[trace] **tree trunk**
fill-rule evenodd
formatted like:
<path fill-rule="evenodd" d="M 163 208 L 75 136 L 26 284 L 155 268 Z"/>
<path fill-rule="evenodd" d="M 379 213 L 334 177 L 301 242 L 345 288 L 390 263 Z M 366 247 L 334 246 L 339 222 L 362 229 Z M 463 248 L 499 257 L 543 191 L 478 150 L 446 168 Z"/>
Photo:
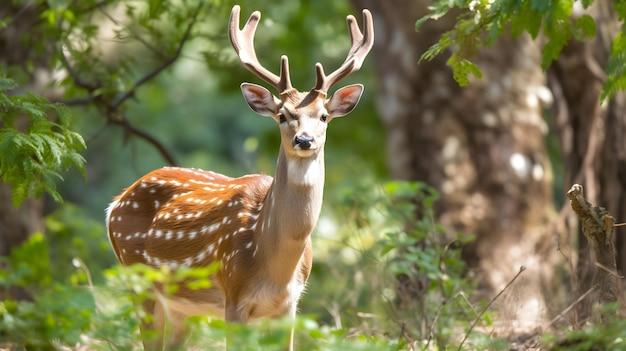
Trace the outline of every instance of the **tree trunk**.
<path fill-rule="evenodd" d="M 376 35 L 374 55 L 378 81 L 378 110 L 386 128 L 391 172 L 394 178 L 424 181 L 440 189 L 442 196 L 438 210 L 440 221 L 449 228 L 476 235 L 475 243 L 466 248 L 466 259 L 480 272 L 484 287 L 491 291 L 501 288 L 524 264 L 528 269 L 500 305 L 501 316 L 516 321 L 515 326 L 531 327 L 545 317 L 544 283 L 551 281 L 557 258 L 553 240 L 546 229 L 553 213 L 550 166 L 544 144 L 547 127 L 543 119 L 541 101 L 551 98 L 539 62 L 539 50 L 527 37 L 516 40 L 505 38 L 476 58 L 484 77 L 465 88 L 458 87 L 445 63 L 445 57 L 418 64 L 419 57 L 456 19 L 451 17 L 428 23 L 415 33 L 415 20 L 426 13 L 427 1 L 352 0 L 356 6 L 371 9 L 374 17 Z"/>
<path fill-rule="evenodd" d="M 22 243 L 31 234 L 38 231 L 43 231 L 43 207 L 41 199 L 32 199 L 26 200 L 18 209 L 12 206 L 10 187 L 4 184 L 0 183 L 0 255 L 4 256 L 8 255 L 13 247 Z"/>
<path fill-rule="evenodd" d="M 572 42 L 567 46 L 559 59 L 549 70 L 550 86 L 555 96 L 555 130 L 560 143 L 566 170 L 564 177 L 566 186 L 576 183 L 582 184 L 585 189 L 585 197 L 591 202 L 606 208 L 615 218 L 618 223 L 626 220 L 626 94 L 620 93 L 602 105 L 600 95 L 605 76 L 603 69 L 606 65 L 610 49 L 610 40 L 620 29 L 609 1 L 599 1 L 589 9 L 596 21 L 598 27 L 596 39 L 586 42 Z M 578 244 L 577 282 L 579 296 L 590 288 L 596 269 L 592 263 L 587 242 L 572 212 L 564 212 L 563 223 L 574 245 Z M 617 269 L 622 274 L 626 273 L 626 236 L 620 233 L 623 229 L 616 228 Z M 577 324 L 582 324 L 590 314 L 591 306 L 583 303 L 578 305 Z"/>

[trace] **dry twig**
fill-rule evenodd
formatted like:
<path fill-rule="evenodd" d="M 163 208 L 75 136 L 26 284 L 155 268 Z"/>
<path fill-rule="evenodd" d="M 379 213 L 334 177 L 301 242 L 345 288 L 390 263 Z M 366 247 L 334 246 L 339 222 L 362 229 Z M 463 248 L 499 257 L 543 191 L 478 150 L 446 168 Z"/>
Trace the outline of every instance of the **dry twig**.
<path fill-rule="evenodd" d="M 559 320 L 565 316 L 568 312 L 582 301 L 590 294 L 597 289 L 598 285 L 594 285 L 583 294 L 576 300 L 573 302 L 565 309 L 551 320 L 549 324 L 546 326 L 546 330 L 547 329 L 551 327 Z"/>
<path fill-rule="evenodd" d="M 484 314 L 491 306 L 516 280 L 526 269 L 524 266 L 520 266 L 518 273 L 507 283 L 505 287 L 500 290 L 489 302 L 480 312 L 476 317 L 466 332 L 463 339 L 459 345 L 457 350 L 461 351 L 465 342 L 480 319 Z"/>

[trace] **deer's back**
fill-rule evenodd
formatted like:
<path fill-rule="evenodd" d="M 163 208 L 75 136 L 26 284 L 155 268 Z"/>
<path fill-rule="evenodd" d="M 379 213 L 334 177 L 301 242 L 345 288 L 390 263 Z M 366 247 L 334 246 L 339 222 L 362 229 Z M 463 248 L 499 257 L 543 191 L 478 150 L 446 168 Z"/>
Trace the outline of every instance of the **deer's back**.
<path fill-rule="evenodd" d="M 264 175 L 250 175 L 238 178 L 231 178 L 217 173 L 194 169 L 166 167 L 149 173 L 138 180 L 119 195 L 110 205 L 107 215 L 108 234 L 116 255 L 122 264 L 142 263 L 154 266 L 166 265 L 175 268 L 182 266 L 204 266 L 221 259 L 223 267 L 221 274 L 232 275 L 230 268 L 232 260 L 255 256 L 257 247 L 255 241 L 256 222 L 266 195 L 271 185 L 272 178 Z"/>

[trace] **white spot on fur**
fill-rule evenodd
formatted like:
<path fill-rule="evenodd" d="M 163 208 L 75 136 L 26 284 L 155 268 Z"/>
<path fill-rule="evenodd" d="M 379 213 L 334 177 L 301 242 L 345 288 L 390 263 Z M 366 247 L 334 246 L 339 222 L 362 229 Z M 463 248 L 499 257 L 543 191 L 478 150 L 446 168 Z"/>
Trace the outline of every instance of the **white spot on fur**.
<path fill-rule="evenodd" d="M 201 229 L 201 233 L 206 234 L 210 234 L 218 230 L 221 225 L 221 223 L 213 223 L 213 224 L 206 226 L 205 226 Z"/>

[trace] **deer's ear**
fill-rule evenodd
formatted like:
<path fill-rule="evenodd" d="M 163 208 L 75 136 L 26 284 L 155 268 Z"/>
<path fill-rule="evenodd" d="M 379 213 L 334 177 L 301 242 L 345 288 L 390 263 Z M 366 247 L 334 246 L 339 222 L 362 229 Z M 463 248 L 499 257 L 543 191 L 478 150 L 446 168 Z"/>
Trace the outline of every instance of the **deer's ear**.
<path fill-rule="evenodd" d="M 271 94 L 272 93 L 262 86 L 250 83 L 242 83 L 241 87 L 243 95 L 250 108 L 261 115 L 272 117 L 278 112 L 279 100 Z"/>
<path fill-rule="evenodd" d="M 352 111 L 358 103 L 364 89 L 363 85 L 359 84 L 354 84 L 342 88 L 336 91 L 332 97 L 326 102 L 326 109 L 331 117 L 340 117 L 346 115 Z"/>

